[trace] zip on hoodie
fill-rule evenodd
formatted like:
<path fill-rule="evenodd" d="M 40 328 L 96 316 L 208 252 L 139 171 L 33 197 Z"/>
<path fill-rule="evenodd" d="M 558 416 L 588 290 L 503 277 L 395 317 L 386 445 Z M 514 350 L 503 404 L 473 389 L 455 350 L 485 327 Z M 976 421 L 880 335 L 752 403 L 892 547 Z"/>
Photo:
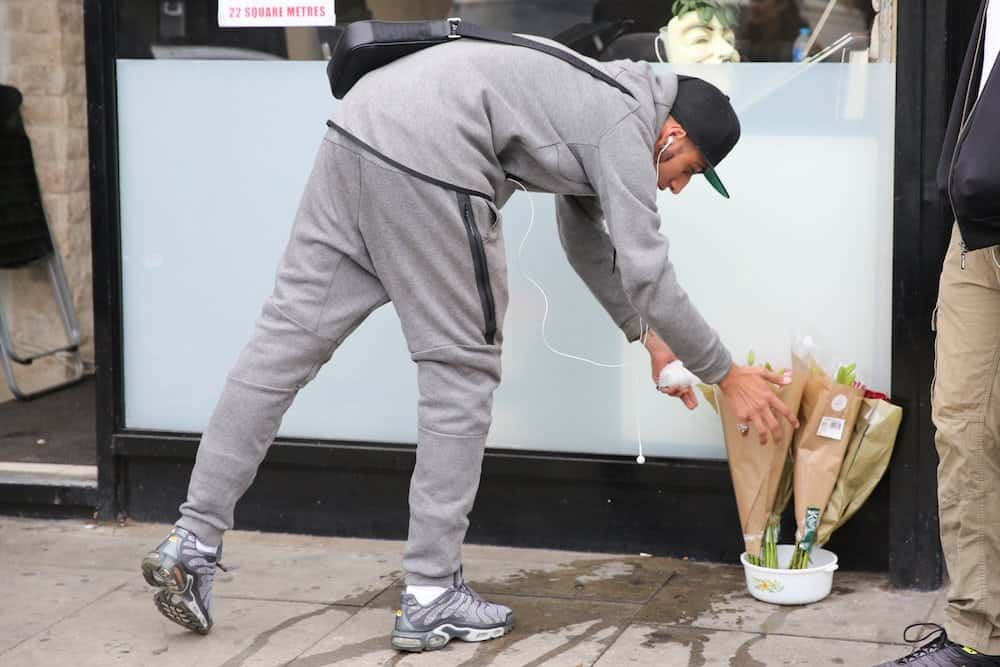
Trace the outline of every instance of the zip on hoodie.
<path fill-rule="evenodd" d="M 954 150 L 950 161 L 947 188 L 950 208 L 957 224 L 958 217 L 954 204 L 954 199 L 952 191 L 953 185 L 953 174 L 957 157 L 961 147 L 964 135 L 970 124 L 981 96 L 977 96 L 970 109 L 969 105 L 969 97 L 973 87 L 972 72 L 970 72 L 965 99 L 963 103 L 963 121 L 957 136 Z M 979 59 L 981 53 L 982 43 L 986 28 L 985 16 L 977 40 L 977 44 L 973 62 Z M 961 252 L 961 268 L 964 272 L 967 268 L 967 245 L 963 239 L 960 244 Z M 985 68 L 985 62 L 980 69 Z M 981 70 L 980 78 L 984 74 Z M 969 113 L 964 113 L 967 108 Z"/>

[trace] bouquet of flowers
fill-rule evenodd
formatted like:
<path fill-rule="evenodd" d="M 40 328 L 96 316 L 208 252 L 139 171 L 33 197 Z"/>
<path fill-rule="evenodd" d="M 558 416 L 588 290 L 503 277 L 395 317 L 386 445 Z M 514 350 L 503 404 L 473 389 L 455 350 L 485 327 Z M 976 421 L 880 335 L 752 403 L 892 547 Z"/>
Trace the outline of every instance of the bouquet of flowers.
<path fill-rule="evenodd" d="M 757 441 L 757 429 L 750 425 L 741 424 L 730 408 L 723 392 L 714 386 L 699 385 L 707 401 L 715 407 L 721 418 L 732 480 L 736 496 L 742 532 L 750 562 L 768 567 L 777 567 L 777 543 L 780 515 L 774 515 L 775 503 L 794 432 L 789 424 L 781 422 L 781 438 L 777 441 L 768 433 L 768 443 L 762 448 L 753 447 L 748 444 Z M 793 353 L 791 369 L 781 371 L 791 381 L 775 390 L 778 397 L 794 414 L 798 411 L 807 379 L 807 365 L 803 359 Z M 751 351 L 747 364 L 753 366 L 756 360 Z M 771 364 L 764 364 L 770 370 Z"/>
<path fill-rule="evenodd" d="M 857 378 L 855 364 L 840 366 L 832 377 L 817 363 L 809 339 L 798 339 L 793 346 L 791 370 L 782 371 L 791 382 L 775 390 L 781 400 L 799 416 L 800 427 L 793 433 L 787 423 L 782 423 L 782 438 L 776 443 L 772 437 L 764 448 L 749 446 L 748 435 L 756 434 L 755 428 L 739 424 L 719 387 L 700 385 L 701 392 L 720 416 L 748 560 L 755 565 L 778 569 L 777 548 L 782 514 L 793 496 L 797 526 L 796 546 L 790 563 L 781 565 L 790 569 L 807 568 L 813 546 L 826 544 L 833 532 L 851 518 L 868 498 L 886 470 L 902 417 L 902 409 L 888 402 L 884 395 L 871 392 Z M 756 360 L 751 351 L 747 365 L 754 365 Z"/>
<path fill-rule="evenodd" d="M 886 396 L 867 390 L 856 424 L 834 487 L 821 517 L 816 543 L 819 547 L 826 544 L 833 532 L 849 520 L 869 497 L 887 469 L 902 417 L 902 409 L 886 400 Z"/>
<path fill-rule="evenodd" d="M 807 567 L 809 554 L 816 541 L 820 520 L 838 478 L 864 395 L 864 390 L 855 377 L 855 365 L 840 367 L 833 381 L 814 365 L 810 370 L 810 381 L 806 385 L 805 414 L 800 413 L 800 428 L 796 434 L 793 453 L 793 492 L 797 527 L 796 540 L 797 544 L 790 566 L 791 570 Z"/>

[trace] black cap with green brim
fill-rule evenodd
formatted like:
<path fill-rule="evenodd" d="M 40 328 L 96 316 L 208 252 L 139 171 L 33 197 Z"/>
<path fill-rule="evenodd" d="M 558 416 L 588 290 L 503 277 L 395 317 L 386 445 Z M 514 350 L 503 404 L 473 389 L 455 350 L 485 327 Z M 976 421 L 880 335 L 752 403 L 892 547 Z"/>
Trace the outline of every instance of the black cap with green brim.
<path fill-rule="evenodd" d="M 729 153 L 740 138 L 740 123 L 728 97 L 713 85 L 694 77 L 678 76 L 678 93 L 669 114 L 682 126 L 704 157 L 707 163 L 703 172 L 710 185 L 727 200 L 730 196 L 715 168 Z"/>

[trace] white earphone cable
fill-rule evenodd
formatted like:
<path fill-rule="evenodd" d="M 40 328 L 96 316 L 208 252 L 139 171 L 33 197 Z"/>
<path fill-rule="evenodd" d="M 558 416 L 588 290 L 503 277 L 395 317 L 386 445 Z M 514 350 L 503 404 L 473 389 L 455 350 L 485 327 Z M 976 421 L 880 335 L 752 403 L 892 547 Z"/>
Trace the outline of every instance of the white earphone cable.
<path fill-rule="evenodd" d="M 535 217 L 535 207 L 531 194 L 523 184 L 514 178 L 508 177 L 507 179 L 523 190 L 528 198 L 530 209 L 529 223 L 519 245 L 517 255 L 518 267 L 522 276 L 535 287 L 543 299 L 544 307 L 540 330 L 542 342 L 548 350 L 559 356 L 589 364 L 601 368 L 612 369 L 630 368 L 635 365 L 626 362 L 611 364 L 596 361 L 580 356 L 560 351 L 550 344 L 546 331 L 550 303 L 546 293 L 540 284 L 528 274 L 523 265 L 522 256 L 527 241 L 533 228 Z M 636 402 L 636 409 L 635 413 L 638 450 L 637 463 L 643 464 L 645 460 L 641 431 L 641 376 L 640 374 Z M 643 323 L 640 316 L 640 329 L 642 333 L 640 339 L 644 347 L 648 338 L 649 326 Z M 664 149 L 672 143 L 672 136 Z"/>
<path fill-rule="evenodd" d="M 559 356 L 583 362 L 597 367 L 610 369 L 623 368 L 628 364 L 622 363 L 612 364 L 596 361 L 580 356 L 560 351 L 551 345 L 548 339 L 546 330 L 550 307 L 550 303 L 546 293 L 539 283 L 527 273 L 523 265 L 523 252 L 527 241 L 533 228 L 535 217 L 535 209 L 533 200 L 530 193 L 524 185 L 515 179 L 509 177 L 507 179 L 522 189 L 526 194 L 528 198 L 530 209 L 529 224 L 519 245 L 517 258 L 520 271 L 523 277 L 532 284 L 542 297 L 544 306 L 541 324 L 541 337 L 544 345 L 553 353 Z"/>
<path fill-rule="evenodd" d="M 664 145 L 660 150 L 657 155 L 656 162 L 656 166 L 657 174 L 659 174 L 659 168 L 661 163 L 660 158 L 664 152 L 671 146 L 674 141 L 674 136 L 670 135 Z"/>

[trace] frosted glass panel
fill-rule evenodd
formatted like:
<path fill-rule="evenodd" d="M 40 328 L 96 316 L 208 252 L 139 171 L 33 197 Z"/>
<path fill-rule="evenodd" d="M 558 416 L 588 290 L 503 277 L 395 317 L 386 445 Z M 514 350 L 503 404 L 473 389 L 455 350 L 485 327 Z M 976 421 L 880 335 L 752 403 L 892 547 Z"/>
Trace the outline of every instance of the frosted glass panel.
<path fill-rule="evenodd" d="M 118 61 L 124 314 L 126 427 L 197 432 L 205 427 L 228 370 L 251 331 L 289 233 L 292 220 L 332 103 L 321 62 L 127 61 Z M 784 360 L 791 331 L 810 330 L 858 365 L 873 386 L 889 390 L 890 333 L 893 65 L 746 64 L 685 70 L 715 81 L 729 92 L 743 122 L 743 139 L 719 170 L 734 198 L 723 201 L 699 178 L 681 195 L 660 194 L 660 208 L 680 280 L 738 358 L 752 347 L 759 356 Z M 497 394 L 491 447 L 611 454 L 635 454 L 640 434 L 648 456 L 722 458 L 725 453 L 715 415 L 705 405 L 693 413 L 653 390 L 647 354 L 637 345 L 629 346 L 570 268 L 558 244 L 552 196 L 534 194 L 536 221 L 520 262 L 516 250 L 528 226 L 529 199 L 521 192 L 504 208 L 504 231 L 510 263 L 511 300 L 505 329 L 504 382 Z M 279 432 L 284 436 L 411 443 L 416 439 L 416 374 L 390 305 L 371 315 L 297 399 Z M 543 284 L 550 300 L 547 338 L 560 350 L 626 368 L 597 368 L 551 354 L 540 340 L 542 298 L 521 275 L 522 269 Z"/>

